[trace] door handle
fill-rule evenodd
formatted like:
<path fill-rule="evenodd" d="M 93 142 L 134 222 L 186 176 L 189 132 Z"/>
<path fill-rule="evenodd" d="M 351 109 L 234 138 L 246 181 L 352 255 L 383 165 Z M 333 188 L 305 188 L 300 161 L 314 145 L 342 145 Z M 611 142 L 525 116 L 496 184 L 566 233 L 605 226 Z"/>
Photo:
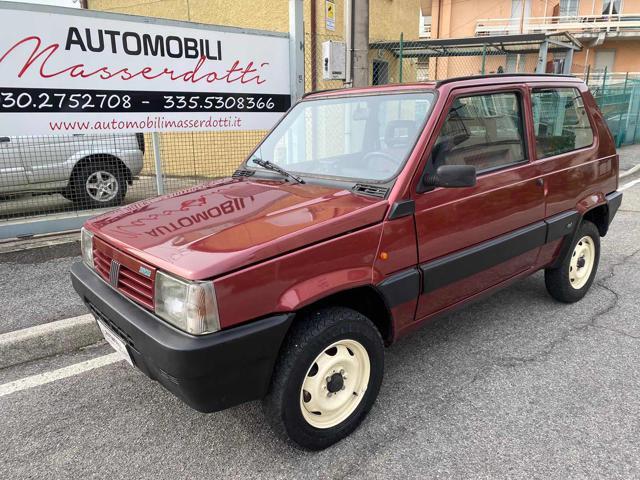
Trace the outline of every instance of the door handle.
<path fill-rule="evenodd" d="M 541 187 L 545 186 L 544 185 L 544 179 L 542 178 L 537 178 L 536 181 L 536 185 L 540 186 Z"/>
<path fill-rule="evenodd" d="M 9 142 L 11 141 L 10 137 L 6 137 L 6 136 L 4 137 L 0 137 L 0 142 Z"/>

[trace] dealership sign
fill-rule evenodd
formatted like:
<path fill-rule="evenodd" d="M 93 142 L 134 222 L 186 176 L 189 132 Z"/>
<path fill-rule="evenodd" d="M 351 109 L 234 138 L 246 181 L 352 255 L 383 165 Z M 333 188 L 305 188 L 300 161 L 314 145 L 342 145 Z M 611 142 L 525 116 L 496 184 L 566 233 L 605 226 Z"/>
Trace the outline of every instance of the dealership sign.
<path fill-rule="evenodd" d="M 34 135 L 91 132 L 98 133 L 154 131 L 188 131 L 261 130 L 270 128 L 290 106 L 289 45 L 286 34 L 253 31 L 71 9 L 4 3 L 0 2 L 0 12 L 3 26 L 0 32 L 0 135 Z"/>

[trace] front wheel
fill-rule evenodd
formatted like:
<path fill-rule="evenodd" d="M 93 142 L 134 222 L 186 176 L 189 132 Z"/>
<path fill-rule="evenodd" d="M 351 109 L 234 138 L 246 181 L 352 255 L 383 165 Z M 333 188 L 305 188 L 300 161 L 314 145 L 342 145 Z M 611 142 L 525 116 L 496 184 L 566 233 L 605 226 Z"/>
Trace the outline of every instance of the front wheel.
<path fill-rule="evenodd" d="M 583 221 L 571 246 L 567 251 L 558 268 L 545 270 L 545 282 L 547 290 L 554 298 L 562 302 L 573 303 L 584 297 L 594 280 L 599 262 L 600 254 L 600 236 L 597 228 L 591 221 Z"/>
<path fill-rule="evenodd" d="M 331 307 L 313 312 L 298 320 L 289 335 L 275 369 L 270 392 L 264 400 L 265 414 L 278 433 L 288 437 L 303 448 L 314 450 L 326 448 L 350 434 L 365 417 L 375 401 L 382 381 L 384 365 L 384 346 L 379 332 L 370 320 L 354 310 L 340 307 Z"/>

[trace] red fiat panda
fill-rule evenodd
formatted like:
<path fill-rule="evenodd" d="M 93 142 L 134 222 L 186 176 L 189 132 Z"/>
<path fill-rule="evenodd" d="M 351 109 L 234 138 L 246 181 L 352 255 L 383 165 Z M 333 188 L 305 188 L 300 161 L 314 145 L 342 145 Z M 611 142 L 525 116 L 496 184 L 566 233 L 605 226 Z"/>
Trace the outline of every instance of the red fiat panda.
<path fill-rule="evenodd" d="M 600 253 L 600 237 L 605 235 L 622 199 L 618 187 L 618 161 L 612 137 L 584 82 L 571 77 L 502 75 L 437 82 L 313 93 L 294 106 L 231 177 L 116 210 L 88 221 L 82 233 L 83 262 L 72 266 L 73 285 L 95 316 L 108 341 L 134 365 L 197 410 L 207 412 L 262 398 L 268 418 L 278 431 L 307 449 L 323 449 L 354 431 L 376 400 L 383 376 L 384 347 L 435 317 L 544 268 L 547 291 L 560 302 L 576 302 L 586 294 L 596 275 Z"/>

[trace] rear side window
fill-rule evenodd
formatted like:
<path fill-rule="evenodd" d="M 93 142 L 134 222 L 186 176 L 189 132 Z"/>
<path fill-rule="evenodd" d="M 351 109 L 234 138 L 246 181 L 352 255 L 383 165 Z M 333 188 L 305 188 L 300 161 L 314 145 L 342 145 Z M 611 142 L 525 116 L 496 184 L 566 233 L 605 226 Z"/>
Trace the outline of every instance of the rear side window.
<path fill-rule="evenodd" d="M 479 172 L 500 168 L 521 162 L 526 160 L 520 97 L 517 93 L 512 92 L 458 97 L 454 102 L 432 151 L 432 159 L 434 168 L 444 165 L 472 165 Z"/>
<path fill-rule="evenodd" d="M 532 99 L 537 158 L 544 158 L 568 152 L 590 146 L 593 142 L 593 133 L 581 94 L 577 89 L 571 88 L 533 89 Z"/>

